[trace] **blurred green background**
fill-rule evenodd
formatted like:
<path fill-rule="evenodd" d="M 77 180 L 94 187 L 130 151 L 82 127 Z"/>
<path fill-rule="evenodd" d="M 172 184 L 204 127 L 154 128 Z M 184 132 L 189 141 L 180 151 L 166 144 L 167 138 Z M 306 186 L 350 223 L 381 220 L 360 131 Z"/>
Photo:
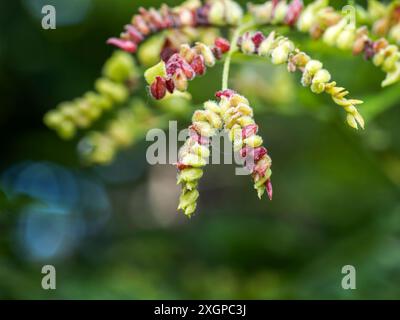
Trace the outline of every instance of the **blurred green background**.
<path fill-rule="evenodd" d="M 400 85 L 381 90 L 380 83 L 385 75 L 368 62 L 293 33 L 292 37 L 301 48 L 324 62 L 336 80 L 351 91 L 352 96 L 367 101 L 359 110 L 367 119 L 366 131 L 356 132 L 345 125 L 344 112 L 326 97 L 313 95 L 299 84 L 299 77 L 286 74 L 286 70 L 255 59 L 234 65 L 230 82 L 252 100 L 261 131 L 273 159 L 274 201 L 259 201 L 247 176 L 235 176 L 233 165 L 215 165 L 207 167 L 200 188 L 201 197 L 196 217 L 189 220 L 176 211 L 179 189 L 176 185 L 176 170 L 172 165 L 148 166 L 145 159 L 146 149 L 150 142 L 141 142 L 121 153 L 110 166 L 82 167 L 76 151 L 76 141 L 64 142 L 42 124 L 43 114 L 64 100 L 72 99 L 91 88 L 104 62 L 114 50 L 104 43 L 109 36 L 118 35 L 138 6 L 158 6 L 162 1 L 52 0 L 0 1 L 0 137 L 2 149 L 0 163 L 0 298 L 53 299 L 179 299 L 183 298 L 232 299 L 394 299 L 400 297 L 400 145 L 398 124 L 400 117 Z M 209 99 L 219 87 L 222 67 L 218 66 L 189 85 L 196 103 Z M 57 272 L 57 290 L 48 292 L 41 288 L 41 267 L 47 264 L 55 265 Z M 57 10 L 57 30 L 41 29 L 41 6 L 54 3 Z M 341 268 L 349 263 L 357 269 L 357 290 L 343 290 Z"/>

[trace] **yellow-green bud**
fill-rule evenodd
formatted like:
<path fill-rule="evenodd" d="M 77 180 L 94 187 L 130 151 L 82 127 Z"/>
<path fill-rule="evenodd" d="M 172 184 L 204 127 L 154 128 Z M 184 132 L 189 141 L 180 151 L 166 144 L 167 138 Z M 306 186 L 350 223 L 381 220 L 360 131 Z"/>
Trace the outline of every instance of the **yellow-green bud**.
<path fill-rule="evenodd" d="M 347 23 L 347 19 L 343 19 L 340 21 L 335 25 L 329 27 L 325 32 L 323 36 L 323 41 L 327 44 L 333 46 L 335 45 L 338 38 L 340 34 L 343 30 Z"/>
<path fill-rule="evenodd" d="M 191 182 L 199 180 L 203 175 L 203 170 L 198 168 L 186 168 L 188 169 L 183 169 L 178 175 L 178 184 L 182 182 Z"/>
<path fill-rule="evenodd" d="M 125 86 L 118 83 L 112 82 L 112 81 L 105 78 L 101 78 L 96 81 L 95 86 L 96 90 L 99 92 L 103 95 L 107 96 L 113 100 L 118 103 L 122 103 L 123 102 L 127 99 L 129 94 L 127 89 Z"/>
<path fill-rule="evenodd" d="M 336 42 L 337 47 L 343 50 L 348 50 L 352 48 L 354 44 L 356 33 L 355 26 L 351 25 L 349 25 L 345 27 L 345 28 L 339 35 Z"/>
<path fill-rule="evenodd" d="M 263 139 L 259 136 L 257 135 L 253 135 L 245 139 L 244 142 L 247 145 L 253 148 L 255 148 L 261 146 L 263 142 Z"/>
<path fill-rule="evenodd" d="M 167 75 L 165 63 L 164 61 L 160 61 L 159 63 L 150 68 L 145 71 L 144 75 L 145 79 L 148 84 L 152 84 L 158 76 L 162 77 L 166 77 Z"/>
<path fill-rule="evenodd" d="M 320 61 L 316 60 L 311 60 L 306 64 L 305 69 L 305 70 L 311 74 L 311 75 L 315 75 L 318 71 L 322 69 L 323 65 Z"/>

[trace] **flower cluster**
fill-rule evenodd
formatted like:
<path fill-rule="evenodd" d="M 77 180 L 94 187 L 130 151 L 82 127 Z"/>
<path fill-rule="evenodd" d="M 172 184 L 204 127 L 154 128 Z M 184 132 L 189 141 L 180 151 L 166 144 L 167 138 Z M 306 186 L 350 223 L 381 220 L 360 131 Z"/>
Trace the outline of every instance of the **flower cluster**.
<path fill-rule="evenodd" d="M 189 136 L 185 143 L 179 151 L 179 159 L 177 164 L 178 172 L 177 181 L 182 187 L 182 192 L 179 201 L 178 210 L 183 210 L 185 214 L 190 217 L 195 212 L 199 195 L 197 188 L 198 182 L 203 174 L 203 168 L 207 163 L 210 153 L 209 147 L 211 138 L 215 136 L 222 128 L 227 131 L 234 147 L 234 152 L 240 152 L 240 155 L 244 161 L 246 167 L 252 174 L 254 185 L 260 199 L 266 190 L 270 199 L 272 199 L 271 167 L 272 163 L 271 159 L 268 155 L 267 149 L 262 146 L 264 140 L 257 135 L 258 127 L 255 123 L 253 116 L 253 111 L 247 99 L 232 90 L 228 89 L 217 93 L 216 95 L 220 102 L 209 101 L 204 104 L 204 110 L 197 110 L 193 115 L 192 120 L 192 124 L 189 128 Z"/>
<path fill-rule="evenodd" d="M 167 93 L 172 93 L 176 90 L 181 91 L 187 91 L 188 81 L 193 79 L 197 76 L 201 76 L 206 72 L 206 68 L 215 65 L 217 59 L 221 59 L 222 55 L 230 50 L 230 44 L 225 38 L 217 38 L 214 45 L 211 47 L 199 42 L 193 47 L 186 45 L 181 46 L 179 53 L 173 54 L 166 62 L 162 61 L 154 67 L 148 69 L 145 73 L 145 77 L 150 86 L 150 92 L 153 97 L 158 100 L 164 98 Z"/>
<path fill-rule="evenodd" d="M 250 4 L 249 7 L 249 11 L 252 15 L 258 24 L 285 24 L 291 26 L 295 25 L 303 9 L 303 0 L 293 0 L 289 5 L 286 1 L 268 1 L 263 4 L 258 5 Z"/>
<path fill-rule="evenodd" d="M 350 21 L 332 8 L 328 6 L 328 0 L 317 0 L 307 6 L 301 14 L 297 26 L 300 31 L 309 32 L 315 38 L 322 38 L 325 43 L 331 46 L 335 46 L 344 50 L 352 50 L 354 54 L 359 54 L 363 53 L 366 59 L 373 59 L 375 66 L 381 66 L 383 71 L 387 73 L 386 78 L 382 83 L 382 86 L 387 86 L 400 81 L 400 62 L 399 48 L 395 45 L 390 45 L 384 38 L 373 41 L 366 26 L 357 28 L 354 21 Z M 383 35 L 390 30 L 378 31 L 378 25 L 387 24 L 390 20 L 394 29 L 393 33 L 400 32 L 400 26 L 397 32 L 398 22 L 394 23 L 398 17 L 399 5 L 394 2 L 387 7 L 375 1 L 369 1 L 369 12 L 365 13 L 374 24 L 375 33 Z M 363 9 L 359 8 L 360 12 Z"/>
<path fill-rule="evenodd" d="M 220 111 L 223 121 L 225 130 L 229 133 L 229 137 L 233 143 L 234 150 L 239 152 L 245 163 L 246 168 L 251 172 L 254 182 L 254 186 L 260 199 L 266 191 L 270 199 L 272 200 L 273 191 L 272 187 L 271 178 L 272 173 L 271 169 L 272 161 L 266 148 L 262 146 L 264 140 L 257 134 L 258 127 L 254 120 L 253 111 L 249 104 L 249 102 L 245 97 L 238 94 L 232 90 L 228 89 L 217 93 L 217 97 L 220 99 L 219 103 Z"/>
<path fill-rule="evenodd" d="M 127 101 L 131 89 L 139 75 L 132 57 L 128 54 L 122 51 L 116 51 L 113 55 L 105 64 L 103 70 L 103 76 L 95 81 L 95 87 L 96 91 L 88 91 L 84 96 L 69 102 L 63 102 L 55 109 L 50 111 L 45 115 L 44 120 L 45 124 L 56 131 L 61 138 L 68 139 L 73 138 L 78 128 L 83 129 L 87 128 L 102 115 L 103 112 L 112 108 L 116 105 Z"/>
<path fill-rule="evenodd" d="M 323 64 L 317 60 L 313 60 L 306 54 L 295 47 L 294 43 L 287 38 L 280 36 L 276 36 L 275 32 L 271 32 L 267 37 L 259 31 L 255 33 L 245 33 L 239 40 L 238 45 L 241 51 L 246 54 L 257 54 L 264 57 L 270 57 L 272 64 L 287 64 L 288 71 L 293 72 L 299 69 L 302 73 L 302 86 L 310 86 L 311 91 L 318 94 L 325 92 L 330 95 L 335 103 L 343 107 L 347 113 L 347 123 L 354 128 L 359 126 L 364 127 L 364 120 L 357 110 L 355 106 L 363 102 L 355 99 L 347 99 L 348 91 L 341 87 L 337 87 L 335 81 L 331 82 L 331 76 L 328 70 L 323 69 Z"/>
<path fill-rule="evenodd" d="M 237 25 L 241 20 L 243 15 L 243 11 L 237 3 L 231 0 L 209 0 L 203 6 L 200 0 L 189 0 L 177 7 L 171 8 L 164 4 L 159 10 L 152 8 L 148 10 L 141 8 L 139 10 L 139 14 L 134 15 L 130 24 L 125 26 L 125 30 L 119 38 L 111 38 L 106 42 L 128 52 L 133 53 L 137 51 L 139 45 L 148 37 L 153 34 L 167 29 L 188 27 L 205 26 L 218 26 Z"/>
<path fill-rule="evenodd" d="M 207 160 L 210 154 L 209 148 L 210 138 L 216 134 L 222 127 L 221 110 L 217 103 L 212 101 L 209 101 L 204 104 L 204 110 L 197 110 L 192 117 L 192 124 L 189 128 L 189 137 L 179 152 L 179 158 L 177 166 L 179 172 L 177 178 L 178 182 L 182 187 L 182 192 L 179 201 L 178 210 L 183 210 L 185 214 L 189 217 L 195 212 L 199 195 L 197 188 L 199 179 L 204 175 L 202 168 L 207 164 Z"/>
<path fill-rule="evenodd" d="M 400 4 L 397 0 L 387 4 L 374 0 L 369 0 L 368 12 L 372 25 L 372 32 L 379 36 L 387 36 L 398 44 L 400 44 Z"/>

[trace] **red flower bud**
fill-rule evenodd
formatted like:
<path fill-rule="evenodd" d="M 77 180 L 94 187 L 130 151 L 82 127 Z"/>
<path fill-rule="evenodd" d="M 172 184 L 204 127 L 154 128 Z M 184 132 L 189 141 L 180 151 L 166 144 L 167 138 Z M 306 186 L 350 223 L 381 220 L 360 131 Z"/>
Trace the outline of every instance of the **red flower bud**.
<path fill-rule="evenodd" d="M 215 46 L 221 50 L 222 54 L 223 54 L 229 51 L 230 49 L 230 43 L 227 39 L 219 37 L 215 40 Z"/>
<path fill-rule="evenodd" d="M 180 162 L 176 163 L 176 166 L 179 171 L 181 171 L 187 168 L 189 168 L 189 166 L 184 164 Z"/>
<path fill-rule="evenodd" d="M 221 49 L 217 47 L 213 47 L 212 50 L 213 53 L 216 59 L 218 60 L 222 59 L 222 51 Z"/>
<path fill-rule="evenodd" d="M 195 72 L 188 62 L 183 59 L 177 52 L 176 54 L 172 55 L 170 59 L 168 61 L 166 65 L 167 74 L 171 76 L 176 74 L 179 68 L 180 69 L 181 69 L 188 80 L 192 80 L 195 76 L 196 74 Z"/>
<path fill-rule="evenodd" d="M 117 38 L 111 38 L 107 40 L 107 44 L 113 45 L 127 52 L 133 53 L 136 52 L 137 48 L 137 46 L 133 41 L 129 40 L 125 40 Z"/>
<path fill-rule="evenodd" d="M 205 72 L 206 68 L 203 56 L 199 55 L 196 55 L 193 60 L 191 64 L 191 66 L 194 71 L 197 75 L 203 75 Z"/>
<path fill-rule="evenodd" d="M 256 47 L 257 50 L 258 48 L 265 38 L 265 37 L 262 32 L 257 32 L 251 37 L 253 38 L 251 38 L 253 42 Z"/>
<path fill-rule="evenodd" d="M 257 133 L 258 131 L 258 126 L 255 124 L 251 124 L 246 126 L 242 129 L 242 138 L 245 139 Z"/>
<path fill-rule="evenodd" d="M 255 148 L 253 152 L 254 152 L 254 161 L 257 162 L 263 158 L 267 153 L 268 152 L 266 148 L 264 147 L 257 147 L 259 148 Z"/>
<path fill-rule="evenodd" d="M 231 98 L 235 93 L 236 92 L 230 89 L 225 89 L 227 90 L 219 91 L 217 92 L 215 96 L 220 99 L 223 95 L 224 96 L 228 98 Z"/>
<path fill-rule="evenodd" d="M 167 92 L 173 93 L 175 89 L 175 85 L 173 79 L 167 79 L 166 82 L 166 89 L 169 91 Z"/>
<path fill-rule="evenodd" d="M 159 76 L 157 76 L 155 80 L 150 87 L 150 91 L 152 96 L 156 99 L 159 100 L 163 98 L 166 94 L 167 87 L 166 86 L 166 80 L 163 78 Z"/>

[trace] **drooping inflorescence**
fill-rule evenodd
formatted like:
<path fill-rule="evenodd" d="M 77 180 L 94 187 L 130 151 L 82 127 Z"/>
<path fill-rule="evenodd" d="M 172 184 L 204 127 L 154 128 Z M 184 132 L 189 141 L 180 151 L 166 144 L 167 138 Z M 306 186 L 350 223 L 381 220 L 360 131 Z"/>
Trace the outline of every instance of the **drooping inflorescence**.
<path fill-rule="evenodd" d="M 362 103 L 362 100 L 350 99 L 345 98 L 350 93 L 343 88 L 337 86 L 336 82 L 331 81 L 331 75 L 328 70 L 323 69 L 323 64 L 317 60 L 313 60 L 306 54 L 298 49 L 288 38 L 276 35 L 274 31 L 265 37 L 261 32 L 251 33 L 247 33 L 240 38 L 238 44 L 241 51 L 246 54 L 257 55 L 270 58 L 271 62 L 277 65 L 282 64 L 286 64 L 289 72 L 294 72 L 298 70 L 302 72 L 302 85 L 310 87 L 311 91 L 317 94 L 324 92 L 330 95 L 335 103 L 343 107 L 347 114 L 347 122 L 351 127 L 356 128 L 360 125 L 363 129 L 364 125 L 364 121 L 355 106 Z"/>
<path fill-rule="evenodd" d="M 107 42 L 124 50 L 133 53 L 137 51 L 138 46 L 150 36 L 155 33 L 168 29 L 188 27 L 213 26 L 234 26 L 239 24 L 243 15 L 243 10 L 237 3 L 231 0 L 209 0 L 203 5 L 200 0 L 188 0 L 179 6 L 172 8 L 164 4 L 160 9 L 151 8 L 147 10 L 143 8 L 139 8 L 139 13 L 133 16 L 130 24 L 125 26 L 125 32 L 122 33 L 119 38 L 110 38 Z"/>
<path fill-rule="evenodd" d="M 178 184 L 181 184 L 182 192 L 179 201 L 178 210 L 183 210 L 185 214 L 190 217 L 196 209 L 199 193 L 197 189 L 199 180 L 203 175 L 203 168 L 207 163 L 210 153 L 209 147 L 211 138 L 217 134 L 222 127 L 223 123 L 221 117 L 221 110 L 218 104 L 212 101 L 204 102 L 204 110 L 196 110 L 192 118 L 192 123 L 189 129 L 189 136 L 185 143 L 179 151 L 177 167 L 178 171 Z"/>
<path fill-rule="evenodd" d="M 272 161 L 268 154 L 267 150 L 263 145 L 263 139 L 257 134 L 259 126 L 255 123 L 253 110 L 250 106 L 249 101 L 243 96 L 232 90 L 228 89 L 217 93 L 217 96 L 220 100 L 219 104 L 225 130 L 229 133 L 229 137 L 233 144 L 234 150 L 239 152 L 245 163 L 246 168 L 251 172 L 254 182 L 254 186 L 260 199 L 266 191 L 271 201 L 273 193 L 271 179 L 272 172 L 271 169 Z"/>
<path fill-rule="evenodd" d="M 101 117 L 103 113 L 128 100 L 131 90 L 133 89 L 140 74 L 131 56 L 123 51 L 118 51 L 104 64 L 102 77 L 96 80 L 95 85 L 96 91 L 89 91 L 82 97 L 78 98 L 73 101 L 61 103 L 56 109 L 50 111 L 45 115 L 44 120 L 47 126 L 55 130 L 63 139 L 70 139 L 75 136 L 77 129 L 84 129 L 90 127 L 91 124 Z"/>
<path fill-rule="evenodd" d="M 203 167 L 206 166 L 210 153 L 209 147 L 210 141 L 222 128 L 228 133 L 229 137 L 233 144 L 234 151 L 239 152 L 241 157 L 244 161 L 246 167 L 252 175 L 254 186 L 260 199 L 266 191 L 270 199 L 272 199 L 271 167 L 272 161 L 268 154 L 267 149 L 262 146 L 264 140 L 257 134 L 258 127 L 254 120 L 253 109 L 250 107 L 249 102 L 246 98 L 229 89 L 218 92 L 216 95 L 220 102 L 209 101 L 204 104 L 204 110 L 196 110 L 192 118 L 192 124 L 189 128 L 189 136 L 185 143 L 179 151 L 179 159 L 177 164 L 178 172 L 179 170 L 177 179 L 182 189 L 178 209 L 183 210 L 185 214 L 190 217 L 196 209 L 199 193 L 197 189 L 199 180 L 203 175 Z"/>

